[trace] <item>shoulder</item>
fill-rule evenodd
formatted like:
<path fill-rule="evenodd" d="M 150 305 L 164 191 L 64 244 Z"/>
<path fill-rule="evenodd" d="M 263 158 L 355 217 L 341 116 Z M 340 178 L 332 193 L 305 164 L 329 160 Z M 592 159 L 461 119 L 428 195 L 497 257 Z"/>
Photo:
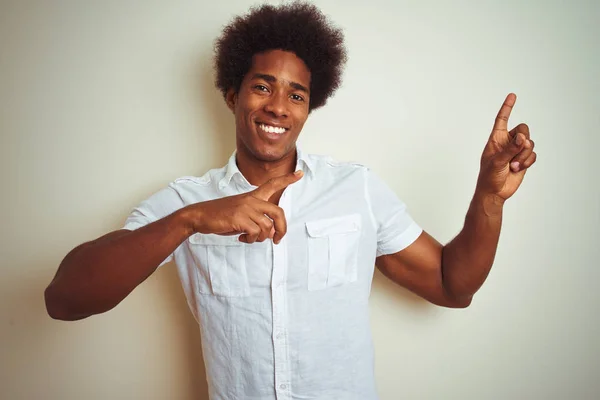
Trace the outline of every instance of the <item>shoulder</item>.
<path fill-rule="evenodd" d="M 205 186 L 210 184 L 213 180 L 208 171 L 205 175 L 201 176 L 183 176 L 178 178 L 174 180 L 171 184 L 175 186 L 188 185 L 198 185 Z"/>
<path fill-rule="evenodd" d="M 329 171 L 333 173 L 339 173 L 343 174 L 352 173 L 363 173 L 368 171 L 370 169 L 365 164 L 355 161 L 339 160 L 329 155 L 310 154 L 306 156 L 313 166 L 319 171 Z"/>
<path fill-rule="evenodd" d="M 168 185 L 175 189 L 185 187 L 195 187 L 199 189 L 203 187 L 211 186 L 216 182 L 223 178 L 225 174 L 225 168 L 216 168 L 208 171 L 202 176 L 195 176 L 191 175 L 178 177 Z"/>
<path fill-rule="evenodd" d="M 223 167 L 218 169 L 211 169 L 201 176 L 188 175 L 179 177 L 170 182 L 165 190 L 171 192 L 171 197 L 180 199 L 183 204 L 189 204 L 213 198 L 218 194 L 218 184 L 225 174 Z"/>

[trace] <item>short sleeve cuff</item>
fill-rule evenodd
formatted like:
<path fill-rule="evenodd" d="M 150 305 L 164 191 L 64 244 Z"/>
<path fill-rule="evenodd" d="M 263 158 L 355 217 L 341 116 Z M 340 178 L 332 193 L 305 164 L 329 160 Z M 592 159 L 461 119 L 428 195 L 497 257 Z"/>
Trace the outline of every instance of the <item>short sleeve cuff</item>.
<path fill-rule="evenodd" d="M 133 231 L 141 227 L 147 224 L 145 223 L 134 220 L 127 220 L 122 228 L 128 230 Z"/>
<path fill-rule="evenodd" d="M 404 249 L 414 242 L 421 234 L 423 230 L 416 222 L 412 222 L 407 229 L 400 234 L 384 242 L 378 242 L 377 255 L 378 256 L 386 255 L 396 253 Z"/>

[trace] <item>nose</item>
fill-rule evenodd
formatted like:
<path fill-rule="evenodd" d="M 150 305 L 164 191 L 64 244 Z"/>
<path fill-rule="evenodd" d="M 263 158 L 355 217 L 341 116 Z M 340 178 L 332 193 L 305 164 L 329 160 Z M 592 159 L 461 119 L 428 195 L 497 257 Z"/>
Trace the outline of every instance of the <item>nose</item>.
<path fill-rule="evenodd" d="M 286 94 L 282 93 L 273 93 L 266 102 L 264 106 L 264 111 L 274 116 L 274 117 L 283 118 L 288 116 L 287 103 L 287 98 Z"/>

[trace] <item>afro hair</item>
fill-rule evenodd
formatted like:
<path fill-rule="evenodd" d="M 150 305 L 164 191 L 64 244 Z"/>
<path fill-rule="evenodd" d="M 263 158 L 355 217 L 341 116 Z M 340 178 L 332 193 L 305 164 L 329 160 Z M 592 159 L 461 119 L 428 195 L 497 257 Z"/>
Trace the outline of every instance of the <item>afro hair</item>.
<path fill-rule="evenodd" d="M 311 73 L 309 110 L 311 111 L 324 105 L 340 86 L 343 68 L 347 58 L 342 31 L 331 24 L 326 17 L 315 5 L 299 2 L 279 6 L 265 5 L 253 7 L 247 15 L 237 17 L 225 27 L 222 34 L 215 43 L 214 67 L 216 71 L 215 84 L 225 98 L 227 91 L 232 87 L 237 93 L 245 76 L 252 66 L 252 59 L 255 54 L 276 49 L 295 53 L 307 66 Z"/>

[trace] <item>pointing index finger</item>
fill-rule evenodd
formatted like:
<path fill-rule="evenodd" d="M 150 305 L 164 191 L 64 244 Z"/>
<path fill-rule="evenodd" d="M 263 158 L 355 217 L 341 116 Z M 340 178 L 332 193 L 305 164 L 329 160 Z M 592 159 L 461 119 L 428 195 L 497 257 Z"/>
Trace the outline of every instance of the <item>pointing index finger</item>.
<path fill-rule="evenodd" d="M 508 122 L 512 109 L 516 101 L 516 96 L 514 93 L 510 93 L 506 98 L 496 117 L 493 130 L 507 130 Z"/>
<path fill-rule="evenodd" d="M 263 200 L 268 201 L 269 198 L 279 191 L 296 182 L 301 179 L 303 175 L 303 171 L 299 170 L 297 171 L 286 175 L 271 179 L 256 189 L 255 193 L 257 197 Z"/>

